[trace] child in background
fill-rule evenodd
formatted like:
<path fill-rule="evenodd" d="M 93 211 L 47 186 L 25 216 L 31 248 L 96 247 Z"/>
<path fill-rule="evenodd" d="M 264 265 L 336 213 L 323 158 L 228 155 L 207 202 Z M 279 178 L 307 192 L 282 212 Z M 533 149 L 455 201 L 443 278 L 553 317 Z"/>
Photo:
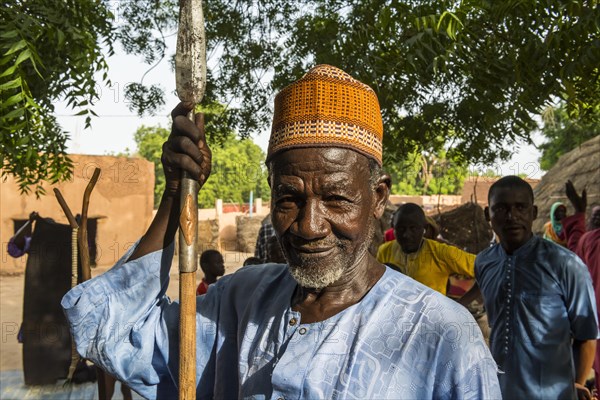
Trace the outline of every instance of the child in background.
<path fill-rule="evenodd" d="M 216 282 L 218 277 L 223 276 L 225 272 L 224 261 L 223 257 L 219 251 L 211 249 L 203 252 L 200 257 L 200 266 L 204 274 L 201 282 L 197 288 L 197 295 L 202 295 L 206 293 L 209 285 Z"/>

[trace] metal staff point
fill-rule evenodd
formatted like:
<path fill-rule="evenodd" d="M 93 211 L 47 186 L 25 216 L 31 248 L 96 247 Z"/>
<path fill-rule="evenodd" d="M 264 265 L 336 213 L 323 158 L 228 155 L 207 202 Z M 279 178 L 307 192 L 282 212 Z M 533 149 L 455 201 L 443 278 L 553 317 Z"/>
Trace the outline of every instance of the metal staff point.
<path fill-rule="evenodd" d="M 196 179 L 192 179 L 187 173 L 183 172 L 181 187 L 179 250 L 180 289 L 180 310 L 179 389 L 179 399 L 196 399 L 196 299 L 197 239 L 197 224 L 198 216 L 197 201 L 199 185 Z M 201 0 L 180 0 L 179 24 L 175 62 L 176 66 L 176 88 L 180 100 L 194 104 L 200 103 L 204 94 L 206 83 L 206 48 L 202 4 Z M 194 122 L 194 111 L 187 116 Z"/>

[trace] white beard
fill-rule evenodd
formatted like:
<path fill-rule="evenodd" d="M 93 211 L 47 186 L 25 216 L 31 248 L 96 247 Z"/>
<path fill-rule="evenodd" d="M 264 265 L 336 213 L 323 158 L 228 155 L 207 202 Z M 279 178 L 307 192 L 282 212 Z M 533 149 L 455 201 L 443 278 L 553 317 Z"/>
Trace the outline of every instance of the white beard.
<path fill-rule="evenodd" d="M 343 243 L 337 243 L 337 247 L 342 249 L 342 255 L 328 265 L 323 265 L 322 261 L 312 258 L 304 260 L 297 264 L 292 264 L 288 263 L 288 271 L 301 287 L 319 290 L 329 286 L 341 278 L 345 270 L 353 264 L 357 259 L 361 258 L 363 253 L 367 252 L 374 235 L 374 224 L 370 223 L 366 240 L 361 243 L 355 254 L 350 254 L 344 251 L 348 247 Z M 298 256 L 301 260 L 303 256 Z"/>

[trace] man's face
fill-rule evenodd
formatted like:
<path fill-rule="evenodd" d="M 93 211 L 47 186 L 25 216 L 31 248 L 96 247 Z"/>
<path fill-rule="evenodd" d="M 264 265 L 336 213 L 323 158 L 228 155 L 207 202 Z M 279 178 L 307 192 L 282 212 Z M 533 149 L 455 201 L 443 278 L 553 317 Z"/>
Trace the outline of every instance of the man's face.
<path fill-rule="evenodd" d="M 424 217 L 415 213 L 410 214 L 399 214 L 396 218 L 396 222 L 394 229 L 396 240 L 399 244 L 405 253 L 413 253 L 418 251 L 421 245 L 426 225 Z"/>
<path fill-rule="evenodd" d="M 531 195 L 526 188 L 514 187 L 502 187 L 494 190 L 491 197 L 489 206 L 486 210 L 492 225 L 493 229 L 498 236 L 503 247 L 510 253 L 525 244 L 532 237 L 532 225 L 534 220 L 537 216 L 537 207 L 533 205 Z"/>
<path fill-rule="evenodd" d="M 353 270 L 366 255 L 373 235 L 373 221 L 382 215 L 387 197 L 387 191 L 373 191 L 369 182 L 370 174 L 367 158 L 351 150 L 338 148 L 289 149 L 275 156 L 270 166 L 270 184 L 272 191 L 272 223 L 288 263 L 291 273 L 301 286 L 308 288 L 321 289 L 334 283 L 347 272 Z"/>
<path fill-rule="evenodd" d="M 221 254 L 215 254 L 210 257 L 209 256 L 208 265 L 208 269 L 212 274 L 216 276 L 220 276 L 224 275 L 225 271 L 224 260 Z"/>

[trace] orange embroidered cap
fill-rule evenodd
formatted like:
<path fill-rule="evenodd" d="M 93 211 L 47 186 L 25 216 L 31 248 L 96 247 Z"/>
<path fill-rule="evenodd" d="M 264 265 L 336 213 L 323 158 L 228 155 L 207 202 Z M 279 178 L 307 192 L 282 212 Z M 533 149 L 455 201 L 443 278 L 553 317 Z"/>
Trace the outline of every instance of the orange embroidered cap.
<path fill-rule="evenodd" d="M 267 162 L 276 154 L 286 149 L 313 147 L 342 147 L 354 150 L 382 164 L 382 148 L 383 126 L 379 104 L 375 92 L 367 85 L 360 82 L 338 68 L 328 65 L 317 65 L 305 74 L 302 78 L 288 86 L 278 93 L 275 99 L 274 116 L 267 154 Z"/>

